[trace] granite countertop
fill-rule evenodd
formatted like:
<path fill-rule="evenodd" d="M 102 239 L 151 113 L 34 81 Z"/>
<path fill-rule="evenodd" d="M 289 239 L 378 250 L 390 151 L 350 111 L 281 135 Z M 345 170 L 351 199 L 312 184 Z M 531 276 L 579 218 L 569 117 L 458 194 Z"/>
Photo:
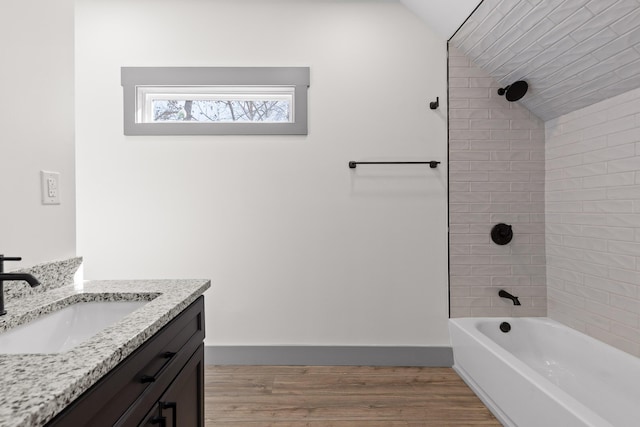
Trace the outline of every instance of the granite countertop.
<path fill-rule="evenodd" d="M 68 285 L 6 303 L 7 314 L 0 319 L 0 331 L 76 302 L 88 301 L 149 300 L 145 305 L 83 343 L 64 353 L 52 354 L 0 354 L 0 427 L 25 426 L 42 426 L 78 397 L 200 296 L 211 285 L 208 280 L 129 280 L 123 281 L 96 281 L 86 282 L 81 286 Z"/>

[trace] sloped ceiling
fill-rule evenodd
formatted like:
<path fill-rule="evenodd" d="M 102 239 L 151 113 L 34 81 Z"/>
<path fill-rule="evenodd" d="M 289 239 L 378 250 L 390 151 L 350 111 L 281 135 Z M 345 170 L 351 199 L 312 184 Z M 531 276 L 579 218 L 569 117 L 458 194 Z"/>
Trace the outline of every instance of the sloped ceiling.
<path fill-rule="evenodd" d="M 631 90 L 640 87 L 640 0 L 485 0 L 449 42 L 455 46 L 502 84 L 506 85 L 522 79 L 529 83 L 529 92 L 520 102 L 541 119 L 548 120 Z"/>
<path fill-rule="evenodd" d="M 479 0 L 400 0 L 401 3 L 411 10 L 429 25 L 432 30 L 444 40 L 448 40 L 462 24 L 480 2 Z"/>

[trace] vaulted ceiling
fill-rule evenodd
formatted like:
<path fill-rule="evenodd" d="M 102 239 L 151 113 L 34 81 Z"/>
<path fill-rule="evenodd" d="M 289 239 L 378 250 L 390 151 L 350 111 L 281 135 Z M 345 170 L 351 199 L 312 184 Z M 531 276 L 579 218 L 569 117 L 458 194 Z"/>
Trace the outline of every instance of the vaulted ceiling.
<path fill-rule="evenodd" d="M 462 24 L 480 2 L 480 0 L 400 0 L 400 2 L 425 21 L 431 29 L 445 41 L 449 39 Z"/>
<path fill-rule="evenodd" d="M 529 83 L 529 92 L 520 102 L 541 119 L 548 120 L 631 90 L 640 87 L 640 0 L 484 0 L 469 19 L 449 42 L 455 46 L 502 84 L 507 85 L 522 79 Z"/>

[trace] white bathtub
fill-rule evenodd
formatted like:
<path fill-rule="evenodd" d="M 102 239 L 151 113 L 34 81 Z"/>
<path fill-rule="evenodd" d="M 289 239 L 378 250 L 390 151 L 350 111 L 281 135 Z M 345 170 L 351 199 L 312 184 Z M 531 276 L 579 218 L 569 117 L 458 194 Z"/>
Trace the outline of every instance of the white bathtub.
<path fill-rule="evenodd" d="M 547 318 L 463 318 L 449 320 L 454 357 L 454 368 L 458 373 L 505 426 L 530 427 L 610 426 L 617 427 L 640 427 L 640 359 L 619 350 Z M 498 326 L 505 321 L 511 325 L 511 330 L 506 334 Z"/>

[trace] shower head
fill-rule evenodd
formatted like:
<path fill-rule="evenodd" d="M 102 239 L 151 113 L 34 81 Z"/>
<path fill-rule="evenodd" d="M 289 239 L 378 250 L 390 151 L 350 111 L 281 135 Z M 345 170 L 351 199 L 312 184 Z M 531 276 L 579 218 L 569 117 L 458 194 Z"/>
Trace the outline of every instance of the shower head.
<path fill-rule="evenodd" d="M 527 82 L 521 80 L 514 83 L 503 88 L 498 89 L 498 95 L 504 95 L 508 102 L 512 102 L 520 100 L 526 93 L 528 89 L 528 85 Z"/>

